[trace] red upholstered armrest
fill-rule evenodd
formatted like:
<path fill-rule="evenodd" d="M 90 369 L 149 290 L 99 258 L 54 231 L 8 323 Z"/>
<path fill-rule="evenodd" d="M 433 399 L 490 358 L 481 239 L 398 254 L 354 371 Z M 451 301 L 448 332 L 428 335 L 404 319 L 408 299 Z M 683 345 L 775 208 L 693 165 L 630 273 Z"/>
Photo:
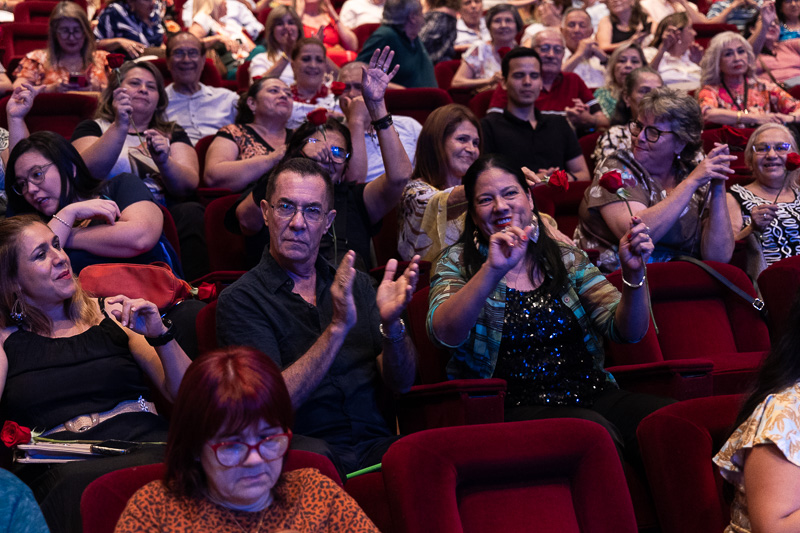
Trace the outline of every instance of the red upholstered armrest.
<path fill-rule="evenodd" d="M 712 371 L 714 366 L 712 361 L 707 359 L 685 359 L 678 360 L 609 367 L 605 368 L 614 376 L 621 388 L 631 391 L 672 397 L 680 400 L 711 395 L 713 391 Z"/>
<path fill-rule="evenodd" d="M 506 387 L 505 379 L 482 379 L 453 380 L 439 383 L 413 386 L 410 391 L 399 396 L 396 407 L 401 433 L 406 434 L 426 429 L 451 426 L 502 422 Z"/>

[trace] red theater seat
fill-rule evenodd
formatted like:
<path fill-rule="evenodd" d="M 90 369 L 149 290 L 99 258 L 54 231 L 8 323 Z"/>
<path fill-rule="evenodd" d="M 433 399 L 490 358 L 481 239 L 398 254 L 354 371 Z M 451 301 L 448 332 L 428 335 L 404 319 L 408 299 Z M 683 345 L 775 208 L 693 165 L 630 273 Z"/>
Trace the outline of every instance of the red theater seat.
<path fill-rule="evenodd" d="M 31 110 L 25 118 L 25 122 L 30 132 L 43 131 L 52 131 L 70 139 L 75 128 L 79 123 L 94 116 L 98 103 L 96 96 L 86 94 L 68 93 L 42 93 L 36 96 Z M 0 127 L 8 129 L 6 107 L 10 95 L 0 100 Z"/>

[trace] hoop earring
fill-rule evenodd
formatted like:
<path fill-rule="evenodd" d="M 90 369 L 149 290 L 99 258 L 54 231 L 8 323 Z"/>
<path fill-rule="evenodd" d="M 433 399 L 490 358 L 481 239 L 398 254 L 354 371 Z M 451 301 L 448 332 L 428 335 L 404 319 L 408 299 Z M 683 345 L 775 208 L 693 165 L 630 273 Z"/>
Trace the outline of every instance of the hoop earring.
<path fill-rule="evenodd" d="M 473 237 L 475 248 L 480 252 L 479 232 L 477 228 L 473 230 Z"/>
<path fill-rule="evenodd" d="M 10 317 L 18 326 L 22 325 L 26 316 L 25 314 L 23 305 L 21 299 L 17 298 L 14 303 L 10 312 Z"/>

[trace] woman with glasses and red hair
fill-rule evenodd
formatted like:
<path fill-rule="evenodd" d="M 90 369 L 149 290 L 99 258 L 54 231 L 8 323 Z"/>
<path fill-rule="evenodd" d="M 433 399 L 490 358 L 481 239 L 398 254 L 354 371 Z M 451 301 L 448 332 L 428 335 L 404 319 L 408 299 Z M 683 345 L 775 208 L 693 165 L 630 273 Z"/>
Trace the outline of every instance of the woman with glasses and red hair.
<path fill-rule="evenodd" d="M 352 499 L 330 479 L 313 468 L 282 472 L 292 435 L 290 428 L 293 417 L 291 400 L 279 369 L 267 356 L 251 348 L 230 347 L 205 354 L 193 362 L 185 373 L 174 407 L 167 446 L 165 479 L 150 483 L 139 490 L 130 500 L 117 525 L 116 532 L 151 531 L 273 531 L 277 530 L 379 532 L 375 526 Z"/>
<path fill-rule="evenodd" d="M 619 268 L 618 241 L 630 228 L 631 214 L 640 217 L 649 228 L 655 249 L 648 262 L 665 262 L 678 255 L 690 255 L 704 260 L 729 261 L 733 251 L 734 242 L 726 201 L 725 181 L 732 172 L 729 164 L 736 158 L 730 155 L 727 145 L 718 145 L 698 164 L 695 158 L 701 147 L 701 109 L 694 99 L 674 89 L 662 87 L 653 89 L 639 101 L 637 119 L 629 124 L 632 137 L 632 148 L 619 150 L 606 158 L 596 168 L 594 182 L 587 190 L 579 209 L 580 222 L 574 238 L 582 249 L 599 249 L 600 255 L 595 264 L 603 271 L 611 272 Z M 610 172 L 618 172 L 628 197 L 627 201 L 615 190 L 607 190 L 603 185 L 603 176 Z"/>

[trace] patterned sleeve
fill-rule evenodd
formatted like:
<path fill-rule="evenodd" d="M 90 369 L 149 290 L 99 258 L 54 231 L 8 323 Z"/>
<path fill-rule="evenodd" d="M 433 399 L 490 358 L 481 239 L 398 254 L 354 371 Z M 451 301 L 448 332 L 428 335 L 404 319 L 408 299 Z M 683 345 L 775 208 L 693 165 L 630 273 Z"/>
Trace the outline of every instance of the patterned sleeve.
<path fill-rule="evenodd" d="M 420 180 L 411 180 L 404 190 L 400 207 L 400 231 L 398 245 L 398 251 L 404 260 L 410 260 L 415 255 L 426 256 L 431 248 L 437 242 L 441 242 L 438 233 L 440 229 L 444 232 L 444 226 L 439 227 L 440 215 L 443 209 L 446 219 L 446 206 L 450 191 L 441 191 Z"/>
<path fill-rule="evenodd" d="M 711 109 L 717 109 L 721 107 L 718 97 L 718 89 L 715 87 L 710 85 L 706 85 L 697 93 L 697 99 L 702 112 L 704 113 Z"/>
<path fill-rule="evenodd" d="M 306 482 L 310 490 L 319 493 L 321 501 L 328 501 L 329 510 L 326 522 L 328 530 L 333 532 L 374 533 L 380 533 L 378 529 L 353 498 L 326 476 L 315 469 L 309 469 Z"/>
<path fill-rule="evenodd" d="M 114 533 L 140 533 L 145 532 L 160 533 L 162 529 L 157 511 L 164 498 L 164 490 L 158 490 L 161 485 L 161 481 L 154 481 L 139 489 L 129 500 L 118 521 Z"/>
<path fill-rule="evenodd" d="M 603 133 L 598 139 L 594 150 L 591 156 L 595 163 L 596 164 L 602 161 L 615 152 L 618 148 L 618 144 L 615 139 L 613 134 L 614 130 L 614 126 L 612 128 Z"/>
<path fill-rule="evenodd" d="M 479 42 L 469 48 L 462 56 L 462 60 L 471 68 L 473 75 L 476 79 L 482 79 L 484 59 L 481 49 L 483 43 Z"/>
<path fill-rule="evenodd" d="M 770 107 L 776 112 L 788 114 L 794 113 L 800 110 L 800 102 L 793 97 L 774 83 L 770 81 L 764 82 L 769 96 L 770 103 Z"/>
<path fill-rule="evenodd" d="M 33 51 L 23 57 L 13 73 L 14 78 L 23 78 L 27 80 L 33 85 L 41 85 L 44 79 L 45 73 L 43 59 L 40 54 L 36 53 L 40 51 Z"/>
<path fill-rule="evenodd" d="M 432 317 L 437 308 L 451 296 L 468 283 L 458 265 L 461 263 L 460 257 L 455 251 L 461 247 L 448 247 L 433 266 L 433 272 L 431 278 L 429 298 L 429 308 L 426 320 L 426 327 L 429 337 L 435 344 L 450 349 L 459 347 L 446 344 L 437 338 L 432 327 Z"/>
<path fill-rule="evenodd" d="M 638 202 L 643 204 L 649 206 L 651 202 L 648 194 L 642 187 L 637 177 L 637 171 L 626 164 L 617 151 L 603 160 L 595 167 L 595 176 L 586 196 L 587 204 L 587 208 L 598 208 L 613 203 L 622 201 L 617 194 L 608 191 L 599 185 L 600 178 L 605 172 L 616 170 L 621 173 L 623 180 L 626 184 L 626 189 L 630 195 L 629 201 Z"/>

